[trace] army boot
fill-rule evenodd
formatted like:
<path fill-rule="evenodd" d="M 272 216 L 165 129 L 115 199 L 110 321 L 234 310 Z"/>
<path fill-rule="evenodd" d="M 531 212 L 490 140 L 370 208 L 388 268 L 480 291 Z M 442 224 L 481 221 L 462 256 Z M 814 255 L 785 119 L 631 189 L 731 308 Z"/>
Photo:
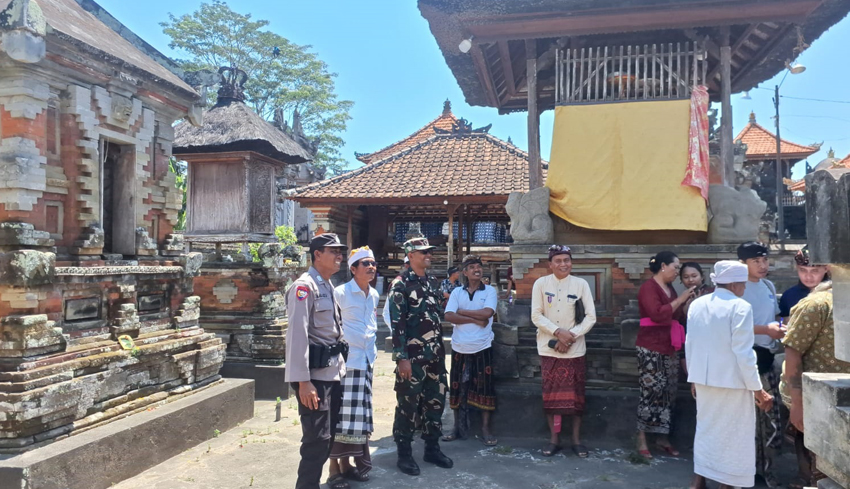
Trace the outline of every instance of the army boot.
<path fill-rule="evenodd" d="M 413 476 L 418 476 L 420 473 L 420 469 L 418 465 L 415 461 L 412 455 L 411 442 L 397 442 L 398 456 L 397 466 L 402 473 Z"/>
<path fill-rule="evenodd" d="M 442 468 L 453 468 L 453 462 L 451 459 L 441 452 L 438 441 L 436 440 L 427 440 L 423 460 L 436 465 Z"/>

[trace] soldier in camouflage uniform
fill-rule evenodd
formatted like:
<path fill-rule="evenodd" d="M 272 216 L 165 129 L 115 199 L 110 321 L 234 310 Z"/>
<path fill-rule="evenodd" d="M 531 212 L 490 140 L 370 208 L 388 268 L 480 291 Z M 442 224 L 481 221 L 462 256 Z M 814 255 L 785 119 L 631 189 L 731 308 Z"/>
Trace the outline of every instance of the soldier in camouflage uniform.
<path fill-rule="evenodd" d="M 398 467 L 404 474 L 417 475 L 421 472 L 412 455 L 411 445 L 415 428 L 415 418 L 418 413 L 422 417 L 422 437 L 426 445 L 423 460 L 444 468 L 451 468 L 454 462 L 440 451 L 441 421 L 447 388 L 445 357 L 441 324 L 442 316 L 441 302 L 442 296 L 438 280 L 425 272 L 430 265 L 433 248 L 425 238 L 413 238 L 403 245 L 411 266 L 392 282 L 388 300 L 392 326 L 393 358 L 397 363 L 395 389 L 397 397 L 397 405 L 392 435 L 398 447 Z"/>

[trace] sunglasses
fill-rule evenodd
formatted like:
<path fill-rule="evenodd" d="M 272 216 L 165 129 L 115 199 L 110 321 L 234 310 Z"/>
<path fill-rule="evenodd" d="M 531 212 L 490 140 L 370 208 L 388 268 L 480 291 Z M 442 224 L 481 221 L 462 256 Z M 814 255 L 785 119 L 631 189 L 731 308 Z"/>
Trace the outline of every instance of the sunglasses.
<path fill-rule="evenodd" d="M 420 251 L 415 251 L 423 255 L 433 255 L 433 250 L 418 250 Z"/>
<path fill-rule="evenodd" d="M 376 267 L 377 264 L 376 261 L 366 260 L 360 260 L 359 263 L 360 266 L 369 267 Z"/>

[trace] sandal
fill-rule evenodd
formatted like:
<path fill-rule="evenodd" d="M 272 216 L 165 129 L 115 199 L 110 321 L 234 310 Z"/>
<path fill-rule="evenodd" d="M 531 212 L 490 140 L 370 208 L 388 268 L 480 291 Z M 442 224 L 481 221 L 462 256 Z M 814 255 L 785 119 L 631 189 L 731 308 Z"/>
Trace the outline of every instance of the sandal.
<path fill-rule="evenodd" d="M 482 441 L 485 446 L 490 446 L 490 447 L 498 445 L 498 440 L 494 437 L 491 435 L 486 435 L 482 437 Z"/>
<path fill-rule="evenodd" d="M 347 479 L 352 480 L 359 482 L 365 482 L 369 481 L 369 475 L 362 475 L 356 467 L 350 467 L 342 473 L 342 476 Z"/>
<path fill-rule="evenodd" d="M 330 476 L 326 482 L 330 489 L 350 489 L 350 485 L 345 479 L 342 474 L 335 474 Z"/>
<path fill-rule="evenodd" d="M 573 452 L 580 458 L 587 458 L 589 454 L 587 449 L 584 445 L 578 444 L 577 445 L 573 445 L 572 448 Z"/>
<path fill-rule="evenodd" d="M 664 451 L 669 455 L 673 457 L 678 457 L 680 456 L 680 452 L 675 449 L 672 445 L 666 445 L 656 444 L 656 446 Z"/>
<path fill-rule="evenodd" d="M 646 449 L 638 449 L 638 454 L 648 460 L 649 460 L 653 459 L 653 455 L 651 453 L 648 448 Z"/>
<path fill-rule="evenodd" d="M 558 453 L 562 450 L 561 446 L 553 443 L 549 443 L 549 444 L 546 448 L 542 450 L 542 454 L 547 457 L 551 457 Z"/>
<path fill-rule="evenodd" d="M 454 431 L 448 435 L 442 436 L 440 441 L 449 442 L 455 441 L 459 439 L 464 439 L 460 437 L 459 437 L 456 431 Z"/>

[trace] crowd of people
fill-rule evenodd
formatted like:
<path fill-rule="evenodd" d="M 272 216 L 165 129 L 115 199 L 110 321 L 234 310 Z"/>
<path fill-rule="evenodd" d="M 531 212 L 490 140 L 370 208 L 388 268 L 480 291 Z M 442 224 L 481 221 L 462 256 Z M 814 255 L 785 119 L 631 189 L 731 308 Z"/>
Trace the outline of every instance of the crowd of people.
<path fill-rule="evenodd" d="M 697 404 L 697 426 L 694 441 L 694 488 L 705 488 L 708 479 L 724 487 L 753 487 L 757 474 L 774 488 L 773 458 L 785 435 L 793 438 L 799 464 L 799 475 L 788 487 L 806 487 L 818 479 L 814 456 L 805 448 L 802 409 L 802 372 L 850 372 L 850 364 L 836 359 L 833 352 L 832 295 L 827 266 L 811 263 L 805 248 L 796 255 L 799 283 L 780 296 L 767 278 L 769 248 L 753 241 L 738 247 L 738 261 L 717 261 L 708 285 L 700 263 L 682 262 L 672 251 L 659 252 L 648 261 L 652 277 L 641 285 L 637 298 L 641 319 L 636 341 L 640 395 L 637 412 L 637 451 L 646 458 L 654 457 L 650 445 L 670 456 L 680 456 L 670 439 L 681 371 L 686 376 Z M 423 462 L 449 469 L 454 462 L 442 452 L 439 444 L 469 437 L 471 408 L 481 413 L 481 441 L 489 447 L 498 444 L 490 421 L 497 402 L 493 374 L 493 322 L 498 300 L 497 290 L 486 282 L 480 257 L 468 254 L 441 284 L 429 272 L 434 249 L 424 237 L 404 242 L 405 264 L 390 286 L 383 315 L 392 332 L 392 359 L 396 363 L 395 380 L 396 406 L 392 434 L 397 447 L 397 469 L 415 477 L 421 472 L 412 450 L 413 435 L 419 430 L 424 443 Z M 350 480 L 367 482 L 371 466 L 369 443 L 373 428 L 372 389 L 379 295 L 370 285 L 377 273 L 377 260 L 368 246 L 349 251 L 347 261 L 352 280 L 335 288 L 329 282 L 343 262 L 346 248 L 334 234 L 325 233 L 310 242 L 311 267 L 286 292 L 289 321 L 286 346 L 286 378 L 296 393 L 303 434 L 296 488 L 318 488 L 324 463 L 330 459 L 328 486 L 334 489 L 348 489 Z M 537 330 L 537 346 L 541 367 L 543 407 L 551 435 L 541 454 L 550 457 L 563 449 L 560 435 L 565 417 L 570 419 L 569 447 L 578 458 L 589 456 L 580 434 L 585 404 L 587 335 L 597 321 L 590 284 L 572 274 L 572 252 L 568 246 L 552 245 L 547 255 L 550 274 L 536 280 L 532 288 L 531 319 Z M 453 323 L 451 369 L 446 368 L 442 320 Z M 454 415 L 454 426 L 444 435 L 442 417 L 447 396 Z M 773 365 L 784 344 L 785 360 L 781 377 Z M 780 401 L 790 410 L 790 422 L 783 430 Z M 672 285 L 678 280 L 685 289 L 680 296 Z"/>

